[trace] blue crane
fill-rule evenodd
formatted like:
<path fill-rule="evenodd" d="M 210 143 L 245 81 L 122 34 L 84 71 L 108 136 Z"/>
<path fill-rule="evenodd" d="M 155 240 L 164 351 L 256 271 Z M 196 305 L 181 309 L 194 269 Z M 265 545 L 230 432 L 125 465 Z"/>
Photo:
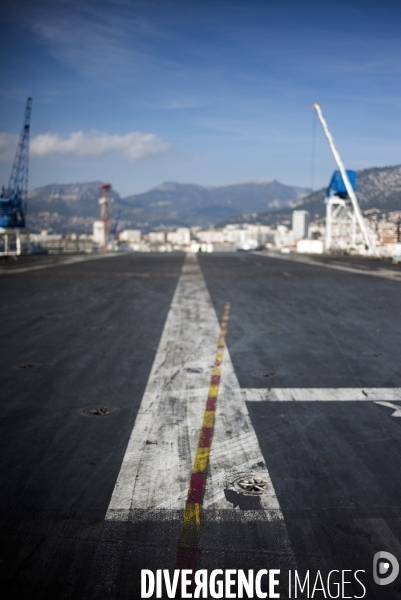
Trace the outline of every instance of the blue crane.
<path fill-rule="evenodd" d="M 0 227 L 9 229 L 14 228 L 24 228 L 27 208 L 28 180 L 29 154 L 30 121 L 32 102 L 32 98 L 28 97 L 24 115 L 23 125 L 10 177 L 9 183 L 7 188 L 3 187 L 0 194 Z"/>

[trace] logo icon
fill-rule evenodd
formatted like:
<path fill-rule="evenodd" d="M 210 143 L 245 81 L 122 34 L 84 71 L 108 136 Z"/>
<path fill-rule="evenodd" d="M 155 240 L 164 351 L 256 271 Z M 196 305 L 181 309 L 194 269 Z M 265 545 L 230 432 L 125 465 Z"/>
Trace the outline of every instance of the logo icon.
<path fill-rule="evenodd" d="M 399 563 L 395 556 L 388 552 L 380 551 L 375 554 L 373 561 L 373 577 L 376 584 L 381 585 L 387 585 L 395 581 L 399 573 Z"/>

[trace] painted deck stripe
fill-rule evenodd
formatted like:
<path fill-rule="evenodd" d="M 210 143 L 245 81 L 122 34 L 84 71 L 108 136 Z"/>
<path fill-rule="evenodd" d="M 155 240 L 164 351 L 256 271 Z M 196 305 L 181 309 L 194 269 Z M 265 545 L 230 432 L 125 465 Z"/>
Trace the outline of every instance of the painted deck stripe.
<path fill-rule="evenodd" d="M 315 402 L 320 401 L 325 402 L 329 401 L 333 402 L 346 401 L 352 402 L 359 401 L 367 402 L 386 401 L 401 401 L 401 388 L 367 388 L 282 388 L 260 389 L 242 389 L 241 394 L 245 401 L 252 402 L 258 401 L 291 402 L 297 401 L 304 402 Z"/>
<path fill-rule="evenodd" d="M 210 397 L 208 397 L 206 407 L 208 411 L 215 411 L 216 405 L 216 398 Z"/>
<path fill-rule="evenodd" d="M 54 263 L 48 263 L 26 267 L 25 267 L 0 270 L 0 276 L 12 275 L 17 274 L 34 271 L 46 269 L 83 262 L 99 259 L 117 257 L 123 255 L 127 253 L 117 253 L 109 252 L 109 253 L 71 257 L 63 259 L 61 261 Z"/>
<path fill-rule="evenodd" d="M 170 308 L 145 391 L 128 444 L 106 516 L 106 521 L 178 521 L 181 529 L 184 519 L 191 525 L 183 529 L 180 544 L 185 551 L 185 563 L 189 569 L 198 564 L 200 523 L 211 522 L 218 515 L 229 523 L 235 521 L 272 523 L 274 535 L 269 542 L 271 552 L 286 556 L 289 564 L 296 568 L 295 561 L 281 509 L 235 372 L 225 340 L 226 330 L 221 329 L 196 254 L 187 254 Z M 260 498 L 260 510 L 238 511 L 225 495 L 226 484 L 242 472 L 257 471 L 268 483 L 268 491 Z M 201 424 L 208 425 L 210 416 L 204 413 L 215 413 L 212 446 L 200 447 L 199 441 Z M 203 494 L 194 495 L 188 503 L 188 487 L 193 472 L 208 476 L 195 490 L 203 489 Z M 211 378 L 215 375 L 220 375 L 219 385 L 213 385 Z M 224 368 L 220 370 L 224 353 Z"/>
<path fill-rule="evenodd" d="M 401 272 L 395 271 L 389 269 L 367 270 L 362 266 L 359 268 L 350 266 L 346 266 L 342 264 L 325 263 L 303 256 L 294 256 L 296 255 L 287 256 L 276 254 L 268 254 L 256 251 L 251 253 L 261 257 L 297 262 L 310 265 L 347 272 L 355 274 L 364 275 L 373 277 L 382 278 L 394 281 L 401 281 Z"/>
<path fill-rule="evenodd" d="M 199 436 L 198 446 L 193 467 L 186 504 L 184 509 L 183 522 L 179 538 L 175 568 L 180 570 L 189 568 L 194 572 L 197 566 L 200 554 L 201 523 L 203 498 L 206 485 L 207 474 L 214 429 L 215 417 L 220 382 L 221 366 L 223 359 L 228 319 L 229 319 L 230 303 L 226 302 L 224 309 L 219 339 L 204 414 Z"/>
<path fill-rule="evenodd" d="M 210 386 L 212 375 L 220 375 L 221 352 L 216 355 L 220 329 L 196 256 L 188 253 L 184 263 L 141 404 L 123 461 L 106 517 L 107 520 L 129 518 L 129 510 L 183 510 L 188 492 L 188 482 L 198 447 L 200 427 L 204 418 L 204 428 L 211 425 L 211 415 L 205 413 L 205 399 L 208 413 L 215 413 L 217 385 Z M 192 389 L 205 389 L 201 399 L 193 394 Z M 209 458 L 204 454 L 198 454 L 197 462 L 202 463 Z"/>
<path fill-rule="evenodd" d="M 210 448 L 212 440 L 213 430 L 213 426 L 209 427 L 202 427 L 201 431 L 199 444 L 198 448 L 198 452 L 200 448 Z"/>
<path fill-rule="evenodd" d="M 205 452 L 206 448 L 210 449 L 212 443 L 215 415 L 220 381 L 216 383 L 216 376 L 212 374 L 211 379 L 211 384 L 209 390 L 209 395 L 206 404 L 202 425 L 200 432 L 197 452 L 195 458 L 187 502 L 194 503 L 193 497 L 196 497 L 195 503 L 202 505 L 203 493 L 206 483 L 206 478 L 209 461 L 210 452 Z M 218 344 L 218 348 L 224 348 L 225 344 L 225 336 L 224 332 L 227 328 L 226 325 L 229 318 L 230 303 L 226 303 L 224 310 L 220 335 Z M 214 368 L 220 366 L 223 358 L 223 353 L 218 350 L 215 357 Z M 208 402 L 211 395 L 210 391 L 212 387 L 215 392 L 215 400 L 213 410 L 209 409 Z M 196 524 L 200 526 L 200 510 L 197 516 Z M 184 525 L 188 522 L 184 515 Z M 217 366 L 216 362 L 220 363 Z"/>
<path fill-rule="evenodd" d="M 384 401 L 377 401 L 376 404 L 382 405 L 393 410 L 394 412 L 390 415 L 393 417 L 401 417 L 401 406 L 388 402 Z"/>
<path fill-rule="evenodd" d="M 362 388 L 251 388 L 241 388 L 232 392 L 247 401 L 251 402 L 298 402 L 314 402 L 318 401 L 329 402 L 349 401 L 354 402 L 401 401 L 401 388 L 373 388 L 366 387 Z M 205 388 L 191 389 L 191 396 L 195 398 L 205 397 L 209 388 Z M 187 392 L 184 390 L 174 390 L 173 395 L 178 398 L 182 398 Z M 211 411 L 215 405 L 216 398 L 207 398 Z"/>

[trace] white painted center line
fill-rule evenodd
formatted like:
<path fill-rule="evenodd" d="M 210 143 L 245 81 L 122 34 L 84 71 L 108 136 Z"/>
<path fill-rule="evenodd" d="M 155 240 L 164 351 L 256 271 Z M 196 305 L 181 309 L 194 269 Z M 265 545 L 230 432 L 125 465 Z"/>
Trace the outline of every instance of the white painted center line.
<path fill-rule="evenodd" d="M 106 519 L 124 519 L 129 509 L 166 510 L 183 510 L 188 492 L 188 485 L 197 448 L 199 434 L 220 328 L 196 255 L 188 253 L 173 299 L 142 401 L 123 461 L 107 514 Z M 258 469 L 269 484 L 269 491 L 262 498 L 262 507 L 266 512 L 265 519 L 271 510 L 275 518 L 282 519 L 282 513 L 254 430 L 234 370 L 227 350 L 223 362 L 213 441 L 210 455 L 209 472 L 203 504 L 204 509 L 235 509 L 226 498 L 224 492 L 225 482 L 235 477 L 236 473 Z"/>

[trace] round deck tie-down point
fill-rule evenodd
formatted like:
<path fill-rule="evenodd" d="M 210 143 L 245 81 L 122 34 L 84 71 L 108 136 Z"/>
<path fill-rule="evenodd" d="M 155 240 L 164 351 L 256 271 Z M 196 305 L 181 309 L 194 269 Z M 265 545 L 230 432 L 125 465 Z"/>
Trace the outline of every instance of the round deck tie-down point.
<path fill-rule="evenodd" d="M 85 408 L 81 411 L 85 416 L 96 417 L 112 416 L 118 412 L 118 409 L 115 407 L 103 405 L 101 406 L 90 406 Z"/>
<path fill-rule="evenodd" d="M 240 510 L 259 510 L 262 508 L 261 501 L 264 494 L 268 492 L 271 486 L 267 472 L 252 472 L 238 473 L 225 482 L 224 494 L 227 501 Z"/>
<path fill-rule="evenodd" d="M 268 482 L 259 475 L 255 474 L 250 474 L 246 475 L 242 475 L 234 481 L 235 486 L 237 490 L 247 495 L 259 495 L 266 491 L 268 487 Z"/>
<path fill-rule="evenodd" d="M 226 483 L 226 488 L 231 490 L 239 494 L 250 496 L 259 496 L 266 492 L 269 488 L 268 476 L 267 478 L 264 473 L 252 472 L 238 473 L 232 480 Z"/>
<path fill-rule="evenodd" d="M 238 486 L 244 490 L 244 492 L 252 492 L 261 493 L 266 490 L 267 486 L 267 482 L 261 478 L 256 476 L 247 477 L 240 479 L 237 483 Z"/>

